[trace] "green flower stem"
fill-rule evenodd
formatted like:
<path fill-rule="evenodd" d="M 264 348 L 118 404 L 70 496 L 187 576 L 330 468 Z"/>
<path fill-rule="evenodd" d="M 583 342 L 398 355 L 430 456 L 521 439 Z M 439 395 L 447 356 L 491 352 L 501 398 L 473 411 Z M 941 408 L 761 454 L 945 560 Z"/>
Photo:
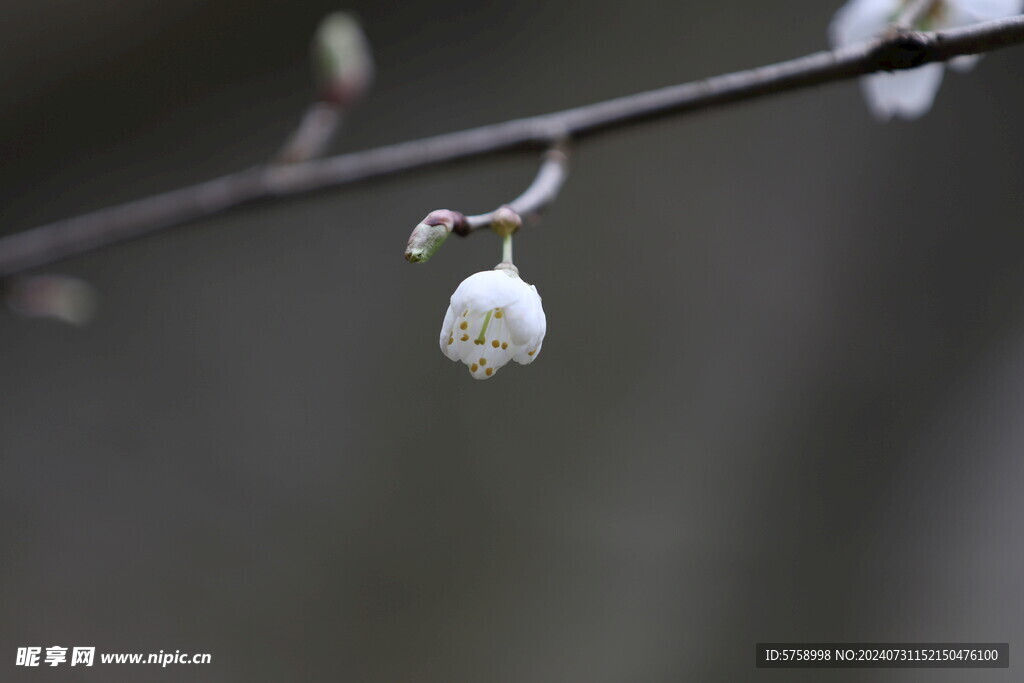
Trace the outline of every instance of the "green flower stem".
<path fill-rule="evenodd" d="M 513 263 L 512 256 L 512 235 L 510 234 L 503 237 L 503 251 L 502 262 L 511 264 Z"/>

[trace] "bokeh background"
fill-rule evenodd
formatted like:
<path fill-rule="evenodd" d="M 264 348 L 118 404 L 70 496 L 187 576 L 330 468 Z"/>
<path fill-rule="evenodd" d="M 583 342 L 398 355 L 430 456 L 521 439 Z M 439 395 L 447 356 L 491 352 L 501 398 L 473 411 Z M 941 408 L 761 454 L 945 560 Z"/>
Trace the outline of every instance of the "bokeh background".
<path fill-rule="evenodd" d="M 971 76 L 948 75 L 932 113 L 914 124 L 873 122 L 852 82 L 605 134 L 575 149 L 572 176 L 558 203 L 516 240 L 517 264 L 543 295 L 550 329 L 539 361 L 478 383 L 438 351 L 437 334 L 449 295 L 463 278 L 500 260 L 500 240 L 487 234 L 450 242 L 427 266 L 411 267 L 401 257 L 408 231 L 432 208 L 486 211 L 522 190 L 537 166 L 532 154 L 514 154 L 427 170 L 280 203 L 263 204 L 65 262 L 52 270 L 84 278 L 101 292 L 99 317 L 82 329 L 0 313 L 0 674 L 4 680 L 149 681 L 1015 681 L 1020 667 L 997 671 L 765 671 L 753 667 L 755 641 L 1010 641 L 1012 658 L 1024 641 L 1024 498 L 1024 335 L 1023 48 L 989 55 Z M 7 0 L 0 9 L 0 203 L 4 233 L 242 168 L 272 156 L 310 99 L 307 40 L 321 16 L 338 6 L 326 0 L 94 0 Z M 351 0 L 376 50 L 378 83 L 336 144 L 339 152 L 567 107 L 791 57 L 822 48 L 836 2 L 434 2 Z M 24 670 L 13 666 L 17 646 L 57 644 L 117 652 L 210 652 L 209 666 Z"/>

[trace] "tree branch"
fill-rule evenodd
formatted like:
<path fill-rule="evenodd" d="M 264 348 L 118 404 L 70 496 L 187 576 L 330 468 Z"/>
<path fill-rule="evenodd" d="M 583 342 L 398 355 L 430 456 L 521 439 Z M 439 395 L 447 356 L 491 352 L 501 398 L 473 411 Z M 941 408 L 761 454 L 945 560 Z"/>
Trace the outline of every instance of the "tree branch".
<path fill-rule="evenodd" d="M 150 233 L 260 199 L 281 198 L 450 161 L 515 149 L 545 147 L 561 139 L 578 139 L 612 129 L 670 115 L 678 115 L 881 71 L 912 68 L 962 55 L 975 54 L 1024 43 L 1024 15 L 938 32 L 901 32 L 831 51 L 823 51 L 793 60 L 552 113 L 302 163 L 256 167 L 182 189 L 44 225 L 0 238 L 0 277 L 15 274 L 97 248 Z"/>
<path fill-rule="evenodd" d="M 530 186 L 519 196 L 506 205 L 520 217 L 538 213 L 556 199 L 568 175 L 568 158 L 566 146 L 559 144 L 547 151 L 544 155 L 540 169 Z M 490 227 L 496 211 L 465 217 L 464 229 L 455 231 L 464 236 L 477 229 Z"/>
<path fill-rule="evenodd" d="M 433 210 L 412 230 L 405 251 L 405 259 L 411 263 L 423 263 L 429 260 L 443 244 L 452 232 L 464 237 L 481 228 L 490 228 L 507 239 L 523 225 L 521 215 L 537 214 L 546 206 L 555 200 L 568 175 L 567 143 L 563 140 L 554 145 L 544 153 L 540 169 L 534 179 L 525 191 L 509 203 L 487 213 L 467 216 L 461 212 L 448 209 Z M 510 262 L 510 240 L 506 239 L 507 254 L 505 260 Z"/>
<path fill-rule="evenodd" d="M 294 164 L 320 157 L 326 149 L 340 128 L 344 117 L 344 108 L 334 103 L 316 101 L 308 107 L 295 131 L 290 135 L 275 159 L 276 163 Z"/>

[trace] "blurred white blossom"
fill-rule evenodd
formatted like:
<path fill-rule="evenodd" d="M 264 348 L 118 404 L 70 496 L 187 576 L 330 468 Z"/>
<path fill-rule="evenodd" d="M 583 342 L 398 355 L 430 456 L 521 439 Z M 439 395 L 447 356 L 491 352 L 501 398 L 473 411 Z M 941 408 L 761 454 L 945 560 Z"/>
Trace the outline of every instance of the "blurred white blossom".
<path fill-rule="evenodd" d="M 917 118 L 929 110 L 943 78 L 945 65 L 940 63 L 930 63 L 911 70 L 873 74 L 861 78 L 862 87 L 870 109 L 878 119 L 887 120 L 894 116 L 910 119 Z M 884 32 L 906 8 L 911 0 L 850 0 L 836 14 L 830 26 L 830 36 L 833 46 L 838 47 L 876 37 Z M 1024 0 L 937 0 L 912 28 L 923 30 L 941 30 L 1000 18 L 1020 13 L 1024 7 Z M 970 70 L 980 57 L 975 55 L 952 59 L 948 65 L 962 71 Z"/>
<path fill-rule="evenodd" d="M 93 319 L 97 304 L 97 297 L 93 287 L 80 279 L 62 275 L 49 274 L 36 276 L 27 276 L 14 279 L 9 286 L 5 297 L 9 308 L 17 314 L 29 317 L 48 318 L 74 325 L 85 325 Z"/>
<path fill-rule="evenodd" d="M 462 282 L 452 296 L 440 334 L 440 348 L 449 359 L 465 363 L 474 379 L 487 379 L 512 359 L 523 365 L 531 363 L 539 355 L 546 330 L 546 319 L 541 299 L 535 287 L 524 282 L 514 268 L 503 264 L 499 269 L 476 273 Z"/>

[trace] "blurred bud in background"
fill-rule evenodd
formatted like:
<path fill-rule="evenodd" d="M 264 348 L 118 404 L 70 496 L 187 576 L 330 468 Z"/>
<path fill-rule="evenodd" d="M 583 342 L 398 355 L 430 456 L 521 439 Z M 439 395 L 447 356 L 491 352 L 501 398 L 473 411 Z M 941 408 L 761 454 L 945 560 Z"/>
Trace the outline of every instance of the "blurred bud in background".
<path fill-rule="evenodd" d="M 8 283 L 5 293 L 7 305 L 14 313 L 28 317 L 48 318 L 74 325 L 86 325 L 93 319 L 97 308 L 97 297 L 94 288 L 82 280 L 68 276 L 48 274 L 39 276 L 29 276 L 17 278 Z"/>
<path fill-rule="evenodd" d="M 344 108 L 349 107 L 363 97 L 374 79 L 374 64 L 369 44 L 358 22 L 352 15 L 345 12 L 335 12 L 324 18 L 317 29 L 313 43 L 313 59 L 319 99 Z"/>

